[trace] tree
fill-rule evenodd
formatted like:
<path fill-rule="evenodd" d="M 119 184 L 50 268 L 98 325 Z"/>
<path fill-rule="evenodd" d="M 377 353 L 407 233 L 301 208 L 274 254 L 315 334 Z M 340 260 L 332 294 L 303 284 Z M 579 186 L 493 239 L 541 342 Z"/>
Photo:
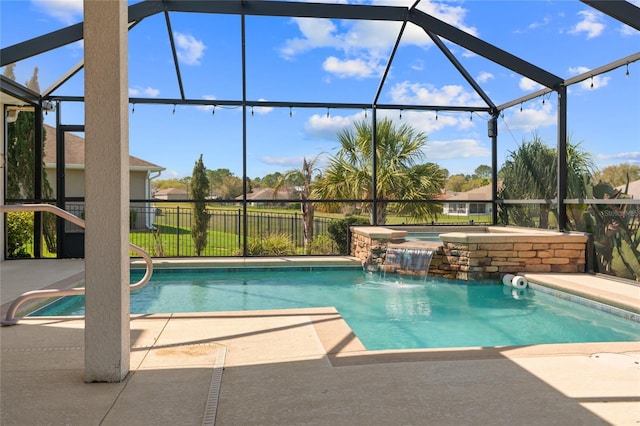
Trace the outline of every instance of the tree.
<path fill-rule="evenodd" d="M 234 176 L 230 170 L 226 168 L 220 168 L 213 170 L 207 170 L 207 175 L 211 192 L 211 195 L 221 197 L 222 199 L 221 191 L 221 187 L 225 178 Z"/>
<path fill-rule="evenodd" d="M 439 194 L 444 185 L 444 171 L 433 163 L 421 164 L 428 137 L 423 132 L 417 132 L 406 123 L 397 128 L 390 119 L 384 119 L 377 123 L 376 132 L 376 158 L 378 166 L 376 196 L 377 200 L 428 200 Z M 327 199 L 355 199 L 368 200 L 373 197 L 372 182 L 372 123 L 365 120 L 354 123 L 354 129 L 344 129 L 338 133 L 338 141 L 341 146 L 339 151 L 329 160 L 329 164 L 315 189 L 316 198 Z M 441 207 L 427 203 L 408 203 L 402 201 L 398 202 L 398 211 L 409 215 L 417 220 L 436 216 Z M 378 225 L 386 222 L 387 202 L 378 202 L 377 210 Z M 369 209 L 373 225 L 373 212 L 370 208 L 371 204 L 366 202 L 362 205 Z"/>
<path fill-rule="evenodd" d="M 486 165 L 480 165 L 475 169 L 474 173 L 474 177 L 481 178 L 491 179 L 492 173 L 492 169 L 490 166 Z"/>
<path fill-rule="evenodd" d="M 169 179 L 159 179 L 153 181 L 153 187 L 155 191 L 172 188 L 182 189 L 187 190 L 187 185 L 183 180 L 176 178 L 171 178 Z"/>
<path fill-rule="evenodd" d="M 274 186 L 274 198 L 276 197 L 277 191 L 287 183 L 300 187 L 299 193 L 301 201 L 301 211 L 303 218 L 303 233 L 305 252 L 307 254 L 311 254 L 311 245 L 313 240 L 314 208 L 314 204 L 306 201 L 311 197 L 312 191 L 312 184 L 313 174 L 315 170 L 315 165 L 319 157 L 317 156 L 311 160 L 303 159 L 302 169 L 294 169 L 287 172 L 282 176 Z"/>
<path fill-rule="evenodd" d="M 447 190 L 455 192 L 464 192 L 464 187 L 467 182 L 467 180 L 465 176 L 461 174 L 457 174 L 451 176 L 447 181 L 445 186 Z"/>
<path fill-rule="evenodd" d="M 283 177 L 283 174 L 279 172 L 274 172 L 276 173 L 272 173 L 268 174 L 259 180 L 259 187 L 264 188 L 274 188 Z"/>
<path fill-rule="evenodd" d="M 35 113 L 28 111 L 20 111 L 15 120 L 7 124 L 7 198 L 14 199 L 32 199 L 36 197 L 34 184 L 36 167 L 40 167 L 42 171 L 42 193 L 39 197 L 46 200 L 55 198 L 44 167 L 44 163 L 37 165 L 35 161 L 35 149 L 37 141 L 35 139 Z M 43 213 L 42 217 L 43 232 L 48 251 L 54 254 L 57 250 L 55 235 L 56 220 L 55 216 L 49 213 Z M 26 82 L 26 86 L 39 93 L 38 68 L 35 67 L 32 77 Z M 15 79 L 14 71 L 15 65 L 5 67 L 3 75 L 11 79 Z M 44 153 L 44 142 L 46 138 L 46 133 L 43 127 L 42 132 L 41 148 Z"/>
<path fill-rule="evenodd" d="M 627 163 L 621 163 L 623 164 L 613 165 L 606 167 L 599 172 L 595 174 L 594 180 L 611 184 L 614 187 L 621 186 L 633 181 L 640 179 L 640 166 Z"/>
<path fill-rule="evenodd" d="M 192 238 L 194 242 L 194 246 L 197 256 L 200 256 L 202 251 L 206 246 L 209 216 L 206 210 L 206 205 L 203 201 L 209 193 L 209 181 L 207 177 L 206 171 L 201 154 L 198 161 L 195 163 L 192 176 L 190 180 L 190 198 L 195 201 L 193 208 L 191 231 Z"/>
<path fill-rule="evenodd" d="M 546 146 L 538 136 L 534 135 L 533 140 L 523 142 L 516 151 L 509 152 L 509 156 L 500 171 L 503 183 L 498 195 L 502 199 L 522 200 L 533 199 L 549 200 L 556 198 L 557 190 L 557 149 Z M 591 155 L 580 149 L 579 144 L 573 144 L 568 140 L 567 145 L 567 197 L 572 198 L 586 198 L 595 167 Z M 509 214 L 512 221 L 521 226 L 537 227 L 531 214 L 524 210 L 512 209 Z M 550 211 L 549 204 L 542 203 L 538 211 L 538 228 L 549 228 L 549 217 Z M 504 223 L 510 223 L 505 216 L 508 211 L 502 210 Z"/>
<path fill-rule="evenodd" d="M 224 178 L 218 191 L 218 196 L 223 199 L 228 200 L 232 200 L 241 195 L 243 191 L 242 179 L 238 177 L 234 176 L 228 176 Z"/>

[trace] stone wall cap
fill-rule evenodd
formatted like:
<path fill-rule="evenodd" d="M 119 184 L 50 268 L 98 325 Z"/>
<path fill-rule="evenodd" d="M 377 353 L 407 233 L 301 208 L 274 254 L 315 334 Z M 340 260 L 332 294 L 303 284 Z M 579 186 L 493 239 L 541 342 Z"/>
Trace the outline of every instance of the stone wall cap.
<path fill-rule="evenodd" d="M 367 236 L 372 239 L 386 239 L 390 240 L 394 239 L 403 238 L 407 236 L 407 231 L 395 230 L 390 229 L 385 227 L 375 226 L 357 226 L 351 228 L 352 232 L 360 235 Z"/>
<path fill-rule="evenodd" d="M 454 233 L 446 233 L 440 235 L 440 239 L 445 242 L 464 243 L 471 243 L 478 242 L 489 243 L 512 242 L 534 242 L 538 243 L 545 242 L 551 243 L 574 242 L 586 242 L 588 238 L 585 234 L 569 234 L 557 232 L 548 233 L 533 232 L 528 234 L 523 232 L 507 233 L 464 233 L 456 232 Z"/>

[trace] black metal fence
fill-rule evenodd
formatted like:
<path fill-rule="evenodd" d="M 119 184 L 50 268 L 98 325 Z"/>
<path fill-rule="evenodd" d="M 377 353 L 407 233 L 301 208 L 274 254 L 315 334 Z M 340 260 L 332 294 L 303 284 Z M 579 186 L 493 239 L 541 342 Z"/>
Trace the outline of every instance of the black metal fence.
<path fill-rule="evenodd" d="M 237 204 L 215 201 L 203 201 L 209 216 L 206 243 L 199 254 L 204 257 L 308 255 L 344 255 L 345 242 L 340 239 L 348 232 L 344 229 L 336 242 L 329 231 L 332 222 L 341 227 L 348 217 L 359 217 L 363 223 L 369 223 L 369 215 L 364 211 L 362 202 L 345 201 L 340 203 L 325 204 L 325 209 L 317 208 L 313 221 L 313 239 L 305 244 L 303 215 L 299 210 L 301 202 L 253 202 L 245 208 Z M 131 200 L 129 220 L 130 228 L 130 242 L 142 248 L 153 257 L 192 257 L 198 254 L 191 234 L 194 202 L 178 200 Z M 75 225 L 65 222 L 61 241 L 57 241 L 57 253 L 41 243 L 39 252 L 35 249 L 33 213 L 25 213 L 31 216 L 31 238 L 24 241 L 22 252 L 18 256 L 9 252 L 4 255 L 8 258 L 21 257 L 68 257 L 82 257 L 84 253 L 83 242 L 83 230 Z M 390 214 L 386 217 L 389 225 L 445 225 L 490 224 L 490 215 L 468 214 L 441 214 L 433 220 L 417 224 L 409 217 L 397 215 L 390 202 Z M 81 218 L 85 218 L 85 206 L 82 200 L 66 202 L 64 209 Z"/>
<path fill-rule="evenodd" d="M 207 210 L 209 215 L 206 245 L 201 252 L 201 256 L 245 256 L 245 237 L 247 240 L 247 255 L 296 255 L 305 254 L 303 215 L 297 212 L 285 213 L 250 211 L 245 212 L 240 208 L 216 208 Z M 145 249 L 154 257 L 171 257 L 196 256 L 196 251 L 191 235 L 193 207 L 179 206 L 141 207 L 132 207 L 137 217 L 136 226 L 131 229 L 131 242 Z M 307 252 L 311 254 L 337 254 L 337 246 L 329 237 L 327 227 L 333 219 L 315 216 L 313 221 L 314 237 Z M 143 224 L 138 218 L 144 217 Z"/>

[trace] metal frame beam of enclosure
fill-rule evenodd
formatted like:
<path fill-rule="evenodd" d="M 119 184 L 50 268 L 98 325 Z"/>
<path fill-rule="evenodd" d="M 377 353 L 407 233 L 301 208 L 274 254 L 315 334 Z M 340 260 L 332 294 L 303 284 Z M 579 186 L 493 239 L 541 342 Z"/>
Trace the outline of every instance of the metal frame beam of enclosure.
<path fill-rule="evenodd" d="M 548 88 L 557 88 L 563 81 L 563 79 L 516 56 L 494 46 L 451 25 L 421 11 L 415 9 L 409 12 L 409 21 L 417 25 L 426 31 L 436 34 L 489 60 L 528 78 Z"/>
<path fill-rule="evenodd" d="M 33 106 L 39 105 L 41 99 L 40 94 L 14 81 L 3 75 L 0 75 L 0 89 L 2 92 L 10 94 L 14 97 L 23 101 L 24 102 Z"/>
<path fill-rule="evenodd" d="M 434 43 L 457 70 L 489 107 L 494 111 L 496 107 L 490 98 L 471 76 L 449 49 L 446 46 L 438 36 L 429 31 L 425 30 L 426 34 L 431 38 Z"/>
<path fill-rule="evenodd" d="M 584 81 L 588 79 L 614 70 L 628 65 L 638 61 L 640 61 L 640 52 L 633 54 L 601 66 L 567 79 L 563 83 L 564 86 L 568 87 L 574 84 Z M 501 111 L 547 94 L 555 91 L 549 88 L 545 88 L 515 99 L 497 106 L 497 109 Z"/>
<path fill-rule="evenodd" d="M 579 0 L 591 7 L 639 31 L 640 31 L 640 8 L 629 2 L 624 0 Z"/>
<path fill-rule="evenodd" d="M 168 11 L 164 11 L 165 22 L 166 24 L 174 65 L 180 93 L 181 95 L 181 99 L 185 99 L 184 88 L 179 64 L 178 57 L 173 34 L 171 23 Z"/>
<path fill-rule="evenodd" d="M 371 103 L 318 102 L 282 101 L 242 100 L 228 100 L 218 99 L 214 100 L 202 99 L 155 98 L 150 98 L 130 97 L 128 103 L 138 105 L 148 104 L 157 105 L 208 106 L 215 106 L 242 107 L 243 104 L 249 107 L 299 108 L 304 109 L 323 109 L 327 108 L 336 109 L 369 109 L 373 107 Z M 492 107 L 474 106 L 429 105 L 376 104 L 376 107 L 381 110 L 446 111 L 444 112 L 484 112 L 491 113 Z M 59 96 L 53 95 L 45 99 L 55 101 L 84 102 L 83 96 Z"/>

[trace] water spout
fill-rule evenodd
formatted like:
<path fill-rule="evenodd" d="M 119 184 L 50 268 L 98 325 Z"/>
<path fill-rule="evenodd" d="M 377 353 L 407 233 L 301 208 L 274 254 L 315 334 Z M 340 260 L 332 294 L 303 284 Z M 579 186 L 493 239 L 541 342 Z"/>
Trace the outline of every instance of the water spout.
<path fill-rule="evenodd" d="M 382 269 L 384 273 L 395 273 L 405 275 L 421 276 L 425 277 L 428 275 L 429 267 L 435 250 L 419 248 L 388 247 L 386 253 L 385 260 Z"/>

